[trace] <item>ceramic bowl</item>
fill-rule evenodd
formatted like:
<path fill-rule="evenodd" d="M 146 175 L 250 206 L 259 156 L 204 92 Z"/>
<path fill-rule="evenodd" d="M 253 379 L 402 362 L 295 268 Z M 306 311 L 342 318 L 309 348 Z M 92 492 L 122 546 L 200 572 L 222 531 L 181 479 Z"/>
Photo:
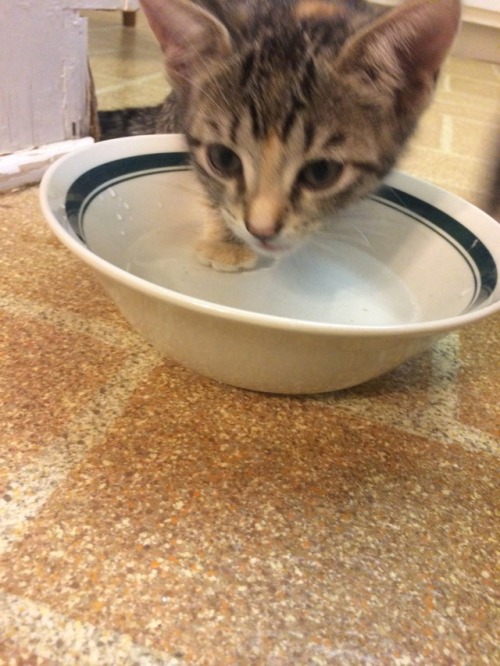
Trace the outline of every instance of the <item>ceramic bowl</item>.
<path fill-rule="evenodd" d="M 331 220 L 326 229 L 304 243 L 297 251 L 273 263 L 263 260 L 255 270 L 225 274 L 199 264 L 192 249 L 203 217 L 198 186 L 191 171 L 183 139 L 178 134 L 128 138 L 100 143 L 62 158 L 48 169 L 41 184 L 41 204 L 50 228 L 70 251 L 92 268 L 125 317 L 161 353 L 202 374 L 231 385 L 259 391 L 294 394 L 332 391 L 362 383 L 386 372 L 435 343 L 443 335 L 500 310 L 500 224 L 470 204 L 438 188 L 402 173 L 391 173 L 377 193 Z"/>

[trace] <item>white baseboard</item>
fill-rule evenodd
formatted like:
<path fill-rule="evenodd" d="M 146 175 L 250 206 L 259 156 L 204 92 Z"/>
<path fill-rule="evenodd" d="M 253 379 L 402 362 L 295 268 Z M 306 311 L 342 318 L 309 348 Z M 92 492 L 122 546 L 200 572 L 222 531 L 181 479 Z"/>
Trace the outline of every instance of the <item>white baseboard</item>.
<path fill-rule="evenodd" d="M 45 145 L 38 148 L 18 151 L 7 155 L 0 155 L 0 191 L 5 191 L 18 187 L 39 182 L 44 173 L 50 164 L 60 157 L 71 152 L 92 144 L 94 141 L 90 136 L 78 139 L 65 141 Z"/>
<path fill-rule="evenodd" d="M 452 54 L 456 56 L 470 58 L 498 64 L 500 64 L 500 27 L 469 22 L 463 22 L 460 33 L 453 47 Z"/>

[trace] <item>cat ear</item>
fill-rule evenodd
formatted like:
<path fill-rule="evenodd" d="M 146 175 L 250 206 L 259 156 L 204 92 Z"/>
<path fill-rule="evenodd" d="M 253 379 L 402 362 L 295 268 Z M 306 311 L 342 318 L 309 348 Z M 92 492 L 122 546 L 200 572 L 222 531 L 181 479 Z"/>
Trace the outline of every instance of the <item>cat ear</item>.
<path fill-rule="evenodd" d="M 457 33 L 460 21 L 460 0 L 411 0 L 384 14 L 374 23 L 346 43 L 340 55 L 340 66 L 343 71 L 357 76 L 361 83 L 371 87 L 379 92 L 396 94 L 403 91 L 407 94 L 406 102 L 421 107 L 426 104 L 434 86 L 441 65 Z"/>
<path fill-rule="evenodd" d="M 227 57 L 231 50 L 231 41 L 228 31 L 219 20 L 207 11 L 188 0 L 141 0 L 141 5 L 150 25 L 158 40 L 164 54 L 168 77 L 175 88 L 187 87 L 201 67 L 205 69 L 211 60 Z"/>

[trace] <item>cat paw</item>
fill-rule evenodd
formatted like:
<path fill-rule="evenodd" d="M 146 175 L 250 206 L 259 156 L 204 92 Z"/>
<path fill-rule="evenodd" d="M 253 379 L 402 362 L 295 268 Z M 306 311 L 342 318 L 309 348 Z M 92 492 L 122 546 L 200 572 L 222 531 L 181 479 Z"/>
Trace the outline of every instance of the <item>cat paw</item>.
<path fill-rule="evenodd" d="M 235 243 L 223 241 L 216 241 L 200 240 L 196 247 L 196 254 L 198 261 L 204 265 L 209 266 L 215 270 L 223 272 L 235 272 L 254 268 L 257 262 L 257 256 L 255 252 L 245 245 L 241 243 Z"/>

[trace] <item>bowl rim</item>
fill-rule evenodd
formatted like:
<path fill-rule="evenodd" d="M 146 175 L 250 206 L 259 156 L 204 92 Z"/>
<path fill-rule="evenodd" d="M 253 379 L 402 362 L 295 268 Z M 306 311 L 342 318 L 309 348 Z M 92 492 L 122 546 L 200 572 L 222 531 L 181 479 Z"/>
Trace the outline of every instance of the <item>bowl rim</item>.
<path fill-rule="evenodd" d="M 135 291 L 167 303 L 216 318 L 220 318 L 263 328 L 270 328 L 323 336 L 339 335 L 361 337 L 401 337 L 439 334 L 466 326 L 500 311 L 500 300 L 453 317 L 390 325 L 359 325 L 318 322 L 256 312 L 224 305 L 181 293 L 132 274 L 101 257 L 68 232 L 54 215 L 49 189 L 54 176 L 65 169 L 66 163 L 77 159 L 79 154 L 91 151 L 101 151 L 103 146 L 150 143 L 151 149 L 145 152 L 151 153 L 187 150 L 183 135 L 175 134 L 144 135 L 114 139 L 78 149 L 56 160 L 45 172 L 40 183 L 39 200 L 47 225 L 63 245 L 87 265 L 98 273 Z M 429 182 L 398 170 L 392 170 L 391 174 L 404 178 L 407 182 L 422 186 L 429 192 L 439 193 L 458 203 L 462 203 L 471 211 L 481 216 L 488 224 L 500 227 L 496 221 L 473 204 L 452 193 Z M 176 145 L 165 151 L 165 145 L 161 146 L 162 141 L 172 142 Z"/>

